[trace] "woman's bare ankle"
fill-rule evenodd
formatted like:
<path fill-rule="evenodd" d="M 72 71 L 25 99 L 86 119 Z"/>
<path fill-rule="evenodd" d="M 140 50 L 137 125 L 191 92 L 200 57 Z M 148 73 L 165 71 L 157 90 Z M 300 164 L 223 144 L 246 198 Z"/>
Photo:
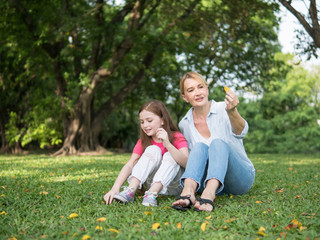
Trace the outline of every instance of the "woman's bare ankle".
<path fill-rule="evenodd" d="M 214 201 L 215 199 L 215 192 L 203 191 L 201 195 L 201 198 L 210 200 Z"/>

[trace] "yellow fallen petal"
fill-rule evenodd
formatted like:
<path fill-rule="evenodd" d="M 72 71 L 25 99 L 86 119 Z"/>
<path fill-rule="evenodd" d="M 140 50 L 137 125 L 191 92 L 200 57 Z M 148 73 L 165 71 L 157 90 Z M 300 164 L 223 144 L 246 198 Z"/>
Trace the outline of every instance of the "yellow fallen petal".
<path fill-rule="evenodd" d="M 115 229 L 114 229 L 108 229 L 108 231 L 117 233 L 118 235 L 119 231 Z"/>
<path fill-rule="evenodd" d="M 201 225 L 201 229 L 203 232 L 207 229 L 206 228 L 207 223 L 202 223 Z"/>
<path fill-rule="evenodd" d="M 227 92 L 231 90 L 226 86 L 224 86 L 224 88 L 225 92 Z"/>
<path fill-rule="evenodd" d="M 181 222 L 179 222 L 178 224 L 177 222 L 177 226 L 176 224 L 177 228 L 181 229 Z"/>
<path fill-rule="evenodd" d="M 102 218 L 99 218 L 95 221 L 101 222 L 105 222 L 106 220 L 106 218 L 104 217 L 100 217 Z"/>
<path fill-rule="evenodd" d="M 86 240 L 92 238 L 88 235 L 84 235 L 81 239 L 82 240 Z"/>
<path fill-rule="evenodd" d="M 259 234 L 257 235 L 266 236 L 266 233 L 264 232 L 258 231 L 257 233 Z"/>
<path fill-rule="evenodd" d="M 169 225 L 169 222 L 165 222 L 164 225 Z"/>
<path fill-rule="evenodd" d="M 9 240 L 16 240 L 18 239 L 14 237 L 10 237 L 10 238 L 7 239 Z"/>
<path fill-rule="evenodd" d="M 207 217 L 205 218 L 209 220 L 210 219 L 211 219 L 212 216 L 210 215 Z"/>
<path fill-rule="evenodd" d="M 75 218 L 79 216 L 77 213 L 73 213 L 69 215 L 69 217 L 70 219 Z"/>
<path fill-rule="evenodd" d="M 300 231 L 307 229 L 307 227 L 301 226 L 299 227 Z"/>
<path fill-rule="evenodd" d="M 160 226 L 160 224 L 158 223 L 154 223 L 152 226 L 152 230 L 158 229 Z"/>
<path fill-rule="evenodd" d="M 146 216 L 147 215 L 151 215 L 153 213 L 151 212 L 144 212 Z"/>
<path fill-rule="evenodd" d="M 72 236 L 72 238 L 78 235 L 76 234 L 78 233 L 74 233 Z"/>
<path fill-rule="evenodd" d="M 48 236 L 46 235 L 42 235 L 41 238 L 44 239 Z"/>
<path fill-rule="evenodd" d="M 102 231 L 103 230 L 102 226 L 96 226 L 95 230 L 99 230 Z"/>
<path fill-rule="evenodd" d="M 259 232 L 265 232 L 267 230 L 265 228 L 261 226 L 259 229 Z"/>

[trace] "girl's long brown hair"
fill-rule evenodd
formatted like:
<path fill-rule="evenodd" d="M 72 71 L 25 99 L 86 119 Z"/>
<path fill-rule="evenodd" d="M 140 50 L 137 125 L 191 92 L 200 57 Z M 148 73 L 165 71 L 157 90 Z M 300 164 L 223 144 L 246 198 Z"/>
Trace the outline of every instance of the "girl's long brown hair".
<path fill-rule="evenodd" d="M 168 134 L 169 140 L 172 144 L 174 139 L 173 135 L 174 133 L 179 131 L 178 127 L 175 125 L 167 109 L 164 104 L 160 101 L 156 100 L 152 100 L 143 104 L 139 111 L 139 114 L 144 110 L 151 112 L 160 117 L 163 121 L 163 126 L 162 126 L 166 131 Z M 152 145 L 152 137 L 147 135 L 142 129 L 140 126 L 140 135 L 143 151 L 144 151 L 146 147 Z"/>

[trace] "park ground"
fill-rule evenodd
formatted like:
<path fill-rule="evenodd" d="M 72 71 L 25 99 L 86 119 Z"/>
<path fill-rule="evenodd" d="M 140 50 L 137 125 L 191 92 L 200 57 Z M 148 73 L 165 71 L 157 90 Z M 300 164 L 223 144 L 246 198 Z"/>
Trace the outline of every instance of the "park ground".
<path fill-rule="evenodd" d="M 256 168 L 256 179 L 254 185 L 248 194 L 240 196 L 226 195 L 218 197 L 215 202 L 216 208 L 214 212 L 203 212 L 199 213 L 192 210 L 181 212 L 169 208 L 175 198 L 164 196 L 158 198 L 158 207 L 145 207 L 141 205 L 142 195 L 137 195 L 134 204 L 122 205 L 118 203 L 107 206 L 103 200 L 103 195 L 110 189 L 122 166 L 129 159 L 129 154 L 110 154 L 95 156 L 78 156 L 56 157 L 38 154 L 30 155 L 0 155 L 0 239 L 149 239 L 320 239 L 320 214 L 319 210 L 320 202 L 320 154 L 308 155 L 254 154 L 249 155 Z"/>

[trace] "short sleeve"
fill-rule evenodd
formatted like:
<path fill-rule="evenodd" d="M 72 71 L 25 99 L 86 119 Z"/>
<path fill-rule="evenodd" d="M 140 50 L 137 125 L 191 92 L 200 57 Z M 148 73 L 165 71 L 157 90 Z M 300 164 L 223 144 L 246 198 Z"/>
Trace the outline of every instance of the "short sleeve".
<path fill-rule="evenodd" d="M 184 148 L 188 148 L 188 145 L 186 140 L 182 133 L 178 132 L 174 134 L 174 141 L 173 145 L 178 149 Z"/>
<path fill-rule="evenodd" d="M 135 153 L 139 155 L 140 156 L 141 156 L 143 152 L 142 148 L 141 139 L 139 139 L 135 146 L 133 150 L 133 153 Z"/>

